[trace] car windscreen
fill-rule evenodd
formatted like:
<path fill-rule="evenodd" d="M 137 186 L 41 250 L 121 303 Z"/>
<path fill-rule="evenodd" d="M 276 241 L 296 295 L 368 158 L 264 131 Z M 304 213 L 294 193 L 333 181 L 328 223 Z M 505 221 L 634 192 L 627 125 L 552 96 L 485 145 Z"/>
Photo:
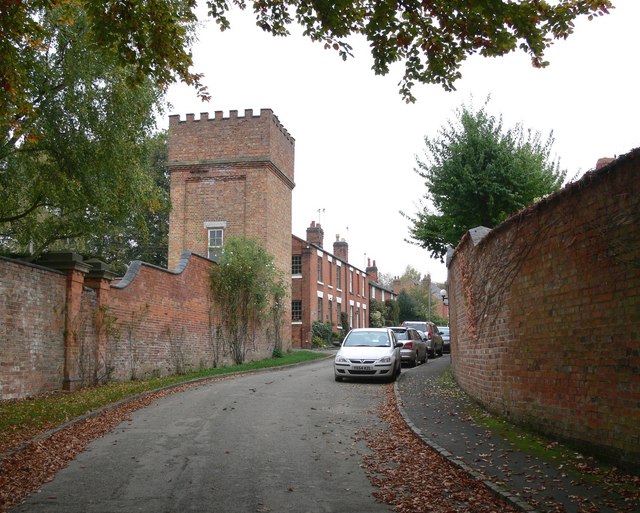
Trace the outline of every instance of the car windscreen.
<path fill-rule="evenodd" d="M 409 335 L 407 331 L 403 330 L 397 330 L 399 331 L 394 330 L 397 339 L 400 340 L 409 340 Z"/>
<path fill-rule="evenodd" d="M 386 332 L 374 332 L 362 331 L 360 332 L 351 332 L 345 340 L 343 346 L 348 347 L 364 346 L 381 347 L 390 346 L 389 338 Z"/>

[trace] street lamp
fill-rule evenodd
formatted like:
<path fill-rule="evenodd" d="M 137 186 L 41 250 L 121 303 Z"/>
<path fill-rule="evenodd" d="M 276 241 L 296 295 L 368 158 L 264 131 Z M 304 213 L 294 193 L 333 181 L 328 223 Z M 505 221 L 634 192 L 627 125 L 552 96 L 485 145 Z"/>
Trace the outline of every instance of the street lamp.
<path fill-rule="evenodd" d="M 447 319 L 449 325 L 449 311 L 448 304 L 449 306 L 448 299 L 447 290 L 445 289 L 441 289 L 440 292 L 443 302 L 444 305 L 447 306 Z"/>

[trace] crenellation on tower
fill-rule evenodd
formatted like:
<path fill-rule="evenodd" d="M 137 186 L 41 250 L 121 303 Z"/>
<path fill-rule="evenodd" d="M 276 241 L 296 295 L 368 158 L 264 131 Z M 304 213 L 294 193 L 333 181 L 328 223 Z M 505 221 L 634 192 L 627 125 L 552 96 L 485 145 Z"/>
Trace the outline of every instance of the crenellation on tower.
<path fill-rule="evenodd" d="M 229 116 L 225 117 L 223 111 L 216 111 L 213 118 L 207 113 L 200 113 L 200 118 L 196 119 L 195 114 L 189 112 L 182 121 L 179 115 L 169 116 L 169 137 L 174 143 L 169 146 L 169 161 L 175 163 L 198 163 L 241 159 L 245 161 L 266 160 L 272 162 L 293 185 L 294 174 L 295 140 L 284 127 L 271 109 L 261 109 L 259 115 L 254 115 L 253 109 L 244 109 L 244 116 L 238 116 L 238 110 L 229 110 Z"/>

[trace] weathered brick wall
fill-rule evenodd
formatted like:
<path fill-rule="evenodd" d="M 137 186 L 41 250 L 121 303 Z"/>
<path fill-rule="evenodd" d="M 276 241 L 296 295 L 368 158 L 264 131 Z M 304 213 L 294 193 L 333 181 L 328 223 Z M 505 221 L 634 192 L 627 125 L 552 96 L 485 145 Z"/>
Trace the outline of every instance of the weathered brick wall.
<path fill-rule="evenodd" d="M 64 358 L 64 336 L 65 276 L 55 271 L 6 259 L 0 257 L 0 399 L 8 399 L 35 395 L 49 390 L 62 388 Z"/>
<path fill-rule="evenodd" d="M 214 359 L 220 365 L 223 359 L 215 338 L 215 322 L 210 322 L 210 299 L 208 273 L 213 263 L 199 256 L 187 254 L 180 263 L 177 273 L 140 262 L 134 262 L 121 282 L 111 285 L 107 309 L 106 346 L 106 364 L 111 370 L 113 378 L 123 380 L 152 375 L 165 375 L 214 366 Z"/>
<path fill-rule="evenodd" d="M 108 380 L 123 380 L 171 374 L 232 363 L 219 338 L 215 336 L 218 319 L 211 315 L 211 298 L 209 290 L 209 272 L 214 263 L 205 258 L 186 253 L 174 272 L 140 262 L 133 262 L 126 276 L 100 289 L 100 296 L 87 283 L 97 287 L 97 281 L 91 282 L 88 274 L 70 270 L 67 274 L 0 257 L 0 399 L 20 398 L 53 390 L 68 389 Z M 271 347 L 258 346 L 249 348 L 248 359 L 270 356 Z M 70 273 L 78 280 L 85 276 L 84 287 L 71 286 Z"/>
<path fill-rule="evenodd" d="M 513 217 L 481 238 L 467 232 L 449 263 L 449 292 L 451 304 L 452 353 L 454 374 L 462 387 L 490 409 L 539 430 L 573 442 L 627 464 L 640 466 L 640 282 L 640 150 L 634 150 L 603 169 L 589 173 L 579 181 Z"/>

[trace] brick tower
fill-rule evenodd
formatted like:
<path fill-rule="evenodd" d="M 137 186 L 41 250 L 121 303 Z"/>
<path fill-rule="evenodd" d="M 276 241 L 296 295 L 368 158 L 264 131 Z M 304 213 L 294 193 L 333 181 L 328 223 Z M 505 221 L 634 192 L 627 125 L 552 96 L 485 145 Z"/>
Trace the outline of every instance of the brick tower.
<path fill-rule="evenodd" d="M 227 119 L 217 110 L 213 119 L 209 119 L 208 113 L 201 113 L 199 121 L 188 113 L 184 122 L 177 114 L 169 117 L 168 166 L 171 177 L 171 195 L 172 209 L 170 217 L 168 266 L 171 270 L 176 266 L 183 251 L 188 250 L 215 259 L 226 236 L 237 235 L 258 239 L 272 256 L 278 269 L 288 277 L 291 271 L 292 193 L 294 186 L 294 140 L 270 109 L 262 109 L 259 116 L 254 116 L 252 109 L 247 109 L 242 117 L 233 109 Z M 285 344 L 290 340 L 289 310 L 286 309 L 282 334 Z"/>

